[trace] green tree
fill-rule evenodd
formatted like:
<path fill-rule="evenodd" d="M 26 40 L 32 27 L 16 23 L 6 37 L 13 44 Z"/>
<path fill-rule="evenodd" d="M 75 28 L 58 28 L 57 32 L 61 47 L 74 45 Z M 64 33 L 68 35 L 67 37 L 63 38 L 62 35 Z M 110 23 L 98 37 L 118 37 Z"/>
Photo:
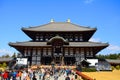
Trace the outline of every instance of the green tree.
<path fill-rule="evenodd" d="M 15 52 L 12 56 L 12 58 L 15 58 L 16 57 L 16 53 Z"/>
<path fill-rule="evenodd" d="M 2 58 L 5 58 L 5 55 L 2 55 Z"/>
<path fill-rule="evenodd" d="M 7 54 L 6 53 L 5 58 L 9 58 L 10 56 L 11 55 Z"/>
<path fill-rule="evenodd" d="M 5 62 L 1 65 L 4 67 L 7 67 L 7 64 Z"/>
<path fill-rule="evenodd" d="M 120 53 L 118 54 L 114 53 L 114 54 L 102 55 L 100 54 L 95 56 L 98 58 L 111 59 L 120 59 Z"/>
<path fill-rule="evenodd" d="M 9 58 L 11 56 L 9 54 L 5 54 L 5 55 L 0 56 L 3 58 Z"/>
<path fill-rule="evenodd" d="M 120 68 L 119 64 L 118 66 L 117 64 L 116 69 L 119 70 Z"/>
<path fill-rule="evenodd" d="M 120 59 L 120 52 L 118 55 L 118 59 Z"/>
<path fill-rule="evenodd" d="M 2 64 L 0 64 L 0 67 L 2 67 Z"/>

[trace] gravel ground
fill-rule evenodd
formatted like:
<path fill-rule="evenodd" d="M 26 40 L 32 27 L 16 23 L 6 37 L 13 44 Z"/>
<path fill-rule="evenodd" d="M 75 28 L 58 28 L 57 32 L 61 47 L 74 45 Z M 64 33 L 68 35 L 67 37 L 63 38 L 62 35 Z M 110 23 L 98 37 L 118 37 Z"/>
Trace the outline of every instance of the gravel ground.
<path fill-rule="evenodd" d="M 94 79 L 99 80 L 120 80 L 120 70 L 116 70 L 112 71 L 107 71 L 93 72 L 84 72 L 82 73 Z"/>

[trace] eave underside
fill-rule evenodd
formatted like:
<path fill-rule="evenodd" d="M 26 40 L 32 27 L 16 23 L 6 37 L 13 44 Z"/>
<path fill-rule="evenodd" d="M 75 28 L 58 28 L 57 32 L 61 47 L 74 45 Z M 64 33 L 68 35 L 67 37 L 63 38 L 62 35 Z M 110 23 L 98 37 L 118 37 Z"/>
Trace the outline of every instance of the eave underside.
<path fill-rule="evenodd" d="M 63 47 L 74 48 L 94 48 L 96 52 L 94 53 L 97 53 L 108 46 L 108 44 L 106 43 L 90 42 L 69 42 L 69 45 L 63 45 Z M 52 45 L 47 45 L 47 42 L 33 42 L 27 41 L 29 42 L 19 42 L 13 43 L 9 43 L 10 46 L 15 48 L 16 49 L 21 52 L 24 48 L 39 48 L 48 47 L 52 47 Z"/>

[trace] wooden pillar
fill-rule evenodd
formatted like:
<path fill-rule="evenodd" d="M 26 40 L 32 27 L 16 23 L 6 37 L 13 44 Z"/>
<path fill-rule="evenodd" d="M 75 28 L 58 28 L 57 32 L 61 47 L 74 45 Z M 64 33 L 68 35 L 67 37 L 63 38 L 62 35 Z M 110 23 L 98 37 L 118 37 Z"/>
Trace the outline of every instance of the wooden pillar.
<path fill-rule="evenodd" d="M 62 62 L 61 63 L 63 67 L 64 64 L 64 56 L 60 57 L 62 58 Z"/>

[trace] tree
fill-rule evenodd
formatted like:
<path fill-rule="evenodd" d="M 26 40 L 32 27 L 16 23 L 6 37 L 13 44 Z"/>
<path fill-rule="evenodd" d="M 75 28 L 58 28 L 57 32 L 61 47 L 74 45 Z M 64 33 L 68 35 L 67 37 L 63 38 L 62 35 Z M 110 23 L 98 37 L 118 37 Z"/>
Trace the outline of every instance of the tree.
<path fill-rule="evenodd" d="M 102 55 L 100 54 L 95 56 L 98 58 L 109 59 L 120 59 L 120 53 L 118 54 L 114 53 L 114 54 Z"/>
<path fill-rule="evenodd" d="M 2 67 L 2 64 L 0 64 L 0 67 Z"/>
<path fill-rule="evenodd" d="M 118 55 L 116 54 L 110 54 L 108 58 L 111 59 L 117 59 L 118 57 Z"/>
<path fill-rule="evenodd" d="M 10 56 L 11 55 L 7 54 L 6 53 L 5 58 L 9 58 Z"/>
<path fill-rule="evenodd" d="M 4 62 L 2 66 L 5 67 L 7 67 L 7 64 Z"/>
<path fill-rule="evenodd" d="M 9 58 L 11 56 L 9 54 L 5 54 L 5 55 L 0 56 L 3 58 Z"/>
<path fill-rule="evenodd" d="M 15 52 L 12 56 L 12 58 L 16 58 L 16 54 Z"/>

